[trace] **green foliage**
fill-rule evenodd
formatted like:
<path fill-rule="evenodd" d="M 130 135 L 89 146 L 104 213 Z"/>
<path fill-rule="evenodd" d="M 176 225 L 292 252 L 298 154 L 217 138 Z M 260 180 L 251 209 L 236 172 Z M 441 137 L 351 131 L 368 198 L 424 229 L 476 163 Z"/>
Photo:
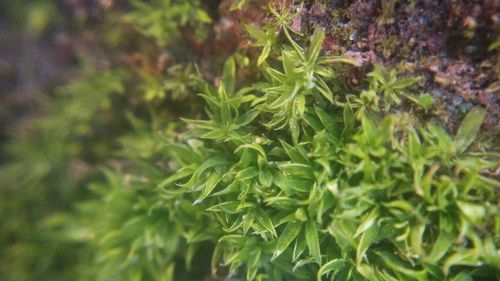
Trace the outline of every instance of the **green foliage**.
<path fill-rule="evenodd" d="M 371 107 L 372 110 L 379 111 L 381 104 L 380 100 L 382 100 L 384 110 L 388 110 L 394 104 L 398 105 L 402 102 L 401 97 L 404 97 L 408 99 L 425 110 L 428 111 L 434 102 L 432 96 L 426 94 L 416 97 L 409 92 L 408 88 L 418 83 L 421 79 L 417 77 L 399 77 L 397 71 L 393 69 L 389 71 L 380 66 L 375 66 L 374 70 L 367 75 L 370 77 L 370 88 L 361 92 L 360 97 L 357 102 L 362 104 L 366 107 Z"/>
<path fill-rule="evenodd" d="M 258 85 L 258 89 L 266 94 L 252 101 L 252 106 L 256 106 L 259 111 L 271 113 L 272 118 L 265 126 L 278 129 L 288 126 L 293 139 L 294 143 L 298 142 L 299 132 L 299 128 L 302 118 L 307 112 L 307 100 L 308 96 L 313 96 L 317 100 L 324 103 L 323 99 L 330 103 L 334 103 L 334 97 L 332 92 L 326 82 L 335 77 L 335 72 L 326 65 L 338 62 L 343 62 L 355 64 L 355 62 L 343 57 L 319 56 L 321 46 L 324 39 L 324 32 L 316 30 L 312 36 L 310 45 L 307 52 L 292 39 L 288 37 L 292 47 L 286 47 L 282 49 L 280 60 L 282 64 L 282 69 L 273 68 L 266 64 L 263 67 L 263 73 L 267 82 Z"/>
<path fill-rule="evenodd" d="M 253 65 L 260 65 L 260 75 L 246 79 L 238 72 L 248 64 L 238 62 L 238 54 L 228 58 L 216 85 L 202 81 L 199 69 L 191 64 L 171 66 L 163 75 L 125 69 L 86 73 L 82 79 L 61 88 L 55 99 L 47 100 L 48 115 L 35 123 L 32 137 L 21 136 L 9 145 L 10 164 L 1 167 L 0 176 L 9 186 L 1 189 L 0 235 L 8 239 L 0 245 L 7 250 L 0 263 L 2 276 L 7 280 L 206 280 L 210 272 L 221 277 L 232 276 L 240 280 L 467 280 L 494 280 L 500 278 L 500 214 L 498 198 L 499 182 L 487 176 L 498 166 L 498 154 L 475 150 L 474 142 L 485 117 L 485 110 L 476 106 L 468 113 L 454 137 L 437 125 L 421 123 L 412 115 L 390 110 L 407 100 L 426 110 L 431 110 L 432 99 L 428 95 L 414 96 L 411 90 L 420 79 L 399 76 L 397 71 L 377 67 L 368 74 L 367 89 L 358 94 L 345 87 L 336 87 L 342 80 L 342 67 L 357 67 L 356 62 L 346 57 L 321 55 L 325 33 L 317 28 L 310 37 L 290 32 L 291 13 L 270 9 L 277 23 L 274 28 L 247 26 L 247 30 L 263 50 Z M 198 1 L 134 1 L 136 8 L 127 17 L 141 32 L 163 44 L 185 27 L 198 27 L 209 22 Z M 178 107 L 187 96 L 193 97 L 196 88 L 205 107 L 203 118 L 196 112 L 171 111 L 169 102 Z M 79 180 L 75 180 L 71 164 L 85 162 L 92 169 Z M 29 227 L 19 229 L 15 221 L 4 220 L 12 213 L 19 214 Z M 70 205 L 51 213 L 47 202 Z M 175 114 L 197 117 L 178 122 Z M 28 196 L 9 187 L 28 189 Z M 91 195 L 84 191 L 74 191 L 88 186 Z M 35 215 L 25 210 L 35 205 Z M 234 1 L 238 8 L 248 1 Z M 74 197 L 87 198 L 76 203 Z M 69 264 L 64 272 L 57 268 Z M 12 256 L 13 263 L 4 264 Z"/>
<path fill-rule="evenodd" d="M 353 109 L 348 102 L 336 103 L 323 77 L 333 77 L 333 70 L 320 64 L 334 60 L 318 56 L 323 34 L 317 30 L 307 51 L 291 40 L 292 47 L 283 47 L 281 60 L 283 72 L 264 64 L 263 74 L 267 81 L 235 91 L 235 63 L 231 58 L 226 64 L 223 77 L 218 90 L 207 86 L 202 96 L 207 104 L 208 120 L 184 120 L 195 129 L 185 133 L 186 145 L 170 143 L 168 152 L 181 168 L 159 186 L 163 198 L 187 199 L 205 220 L 211 222 L 210 228 L 196 230 L 197 235 L 217 242 L 212 263 L 214 267 L 221 263 L 227 266 L 232 275 L 245 270 L 247 280 L 310 280 L 311 275 L 336 280 L 451 280 L 484 276 L 496 278 L 500 264 L 496 250 L 499 236 L 497 225 L 500 219 L 495 190 L 499 184 L 484 174 L 498 163 L 498 157 L 466 153 L 484 117 L 484 111 L 476 108 L 466 117 L 455 139 L 436 125 L 420 125 L 400 112 L 380 117 L 375 107 L 369 110 Z M 397 79 L 394 72 L 387 77 L 372 72 L 372 90 L 386 100 L 387 107 L 393 102 L 399 102 L 398 97 L 415 79 Z"/>
<path fill-rule="evenodd" d="M 200 7 L 202 1 L 196 0 L 160 0 L 144 1 L 132 0 L 131 2 L 135 9 L 124 17 L 126 20 L 131 23 L 142 33 L 147 36 L 153 37 L 159 45 L 166 45 L 171 39 L 181 35 L 181 29 L 185 27 L 192 27 L 198 32 L 200 37 L 206 36 L 203 33 L 203 26 L 212 22 L 212 20 L 205 10 Z"/>
<path fill-rule="evenodd" d="M 248 25 L 246 28 L 247 32 L 255 39 L 255 45 L 263 47 L 262 51 L 257 60 L 257 65 L 261 65 L 268 57 L 271 51 L 271 49 L 276 43 L 276 30 L 272 27 L 268 27 L 268 30 L 264 31 L 261 30 L 257 27 Z"/>
<path fill-rule="evenodd" d="M 239 10 L 246 6 L 250 2 L 253 0 L 236 0 L 231 4 L 230 9 L 231 11 L 238 10 Z"/>
<path fill-rule="evenodd" d="M 500 47 L 500 39 L 497 39 L 491 43 L 488 48 L 488 52 L 489 50 L 490 52 L 495 50 Z"/>
<path fill-rule="evenodd" d="M 3 165 L 0 170 L 2 181 L 0 185 L 1 246 L 3 256 L 0 263 L 0 276 L 5 280 L 30 280 L 32 275 L 42 279 L 59 280 L 74 279 L 78 268 L 77 255 L 71 252 L 64 240 L 43 226 L 44 216 L 56 210 L 67 209 L 70 203 L 85 193 L 77 188 L 80 181 L 87 177 L 91 177 L 96 171 L 85 162 L 91 159 L 102 159 L 114 144 L 111 139 L 113 135 L 110 131 L 105 142 L 98 136 L 99 128 L 106 127 L 112 116 L 109 110 L 114 96 L 123 91 L 123 73 L 119 71 L 104 71 L 100 73 L 83 72 L 80 79 L 59 89 L 55 98 L 47 98 L 42 101 L 48 113 L 37 118 L 30 130 L 26 130 L 5 146 L 11 160 Z M 64 270 L 57 269 L 57 263 L 63 263 L 66 258 L 68 263 Z M 79 250 L 78 244 L 72 250 Z M 101 118 L 107 114 L 109 118 Z"/>
<path fill-rule="evenodd" d="M 179 100 L 188 98 L 191 92 L 196 90 L 200 81 L 199 71 L 191 64 L 184 65 L 178 64 L 170 67 L 166 70 L 166 74 L 164 75 L 151 74 L 145 71 L 138 71 L 143 81 L 140 83 L 140 87 L 144 94 L 147 101 L 159 100 L 163 100 L 167 98 L 174 100 Z"/>

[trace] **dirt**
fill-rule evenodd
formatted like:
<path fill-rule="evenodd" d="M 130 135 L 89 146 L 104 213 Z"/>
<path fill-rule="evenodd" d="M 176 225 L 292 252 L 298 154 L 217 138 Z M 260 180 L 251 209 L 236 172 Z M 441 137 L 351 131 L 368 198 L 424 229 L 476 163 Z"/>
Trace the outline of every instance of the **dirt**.
<path fill-rule="evenodd" d="M 440 118 L 451 131 L 456 131 L 459 121 L 472 106 L 479 105 L 487 107 L 488 113 L 485 123 L 485 129 L 499 132 L 500 108 L 500 54 L 498 50 L 488 51 L 488 47 L 500 36 L 500 1 L 493 0 L 475 1 L 455 1 L 451 0 L 437 1 L 401 1 L 393 0 L 371 1 L 334 1 L 308 1 L 303 5 L 298 3 L 290 9 L 298 13 L 293 25 L 299 32 L 318 27 L 325 29 L 328 34 L 325 45 L 329 53 L 350 56 L 362 61 L 367 68 L 358 75 L 361 80 L 373 64 L 380 64 L 389 68 L 396 67 L 404 74 L 423 76 L 422 83 L 418 90 L 432 95 L 440 102 L 438 110 Z"/>

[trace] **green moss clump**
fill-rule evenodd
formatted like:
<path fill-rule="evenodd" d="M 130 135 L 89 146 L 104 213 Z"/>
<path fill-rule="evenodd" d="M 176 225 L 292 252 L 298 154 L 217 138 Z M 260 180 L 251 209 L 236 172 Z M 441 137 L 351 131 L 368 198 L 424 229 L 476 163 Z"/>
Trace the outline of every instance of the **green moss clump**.
<path fill-rule="evenodd" d="M 2 247 L 6 254 L 0 260 L 0 274 L 7 280 L 39 279 L 60 280 L 208 280 L 232 276 L 240 280 L 492 280 L 500 278 L 500 211 L 498 205 L 498 182 L 493 177 L 499 158 L 499 154 L 482 149 L 474 143 L 485 116 L 485 110 L 475 106 L 465 118 L 454 137 L 436 124 L 423 122 L 412 113 L 405 113 L 400 109 L 412 107 L 429 112 L 434 101 L 427 95 L 415 95 L 412 89 L 421 79 L 401 76 L 395 71 L 377 67 L 369 73 L 365 89 L 357 92 L 342 83 L 346 67 L 356 68 L 360 64 L 349 57 L 322 55 L 324 32 L 317 28 L 310 36 L 293 33 L 290 25 L 293 15 L 271 9 L 276 21 L 272 28 L 246 27 L 263 51 L 254 58 L 244 49 L 226 60 L 220 77 L 214 83 L 203 81 L 203 73 L 189 60 L 160 73 L 124 67 L 85 74 L 81 79 L 69 84 L 47 102 L 50 113 L 35 123 L 33 135 L 16 138 L 9 148 L 9 162 L 0 168 L 0 177 L 5 179 L 0 205 Z M 170 17 L 140 1 L 128 18 L 141 32 L 154 37 L 159 45 L 181 47 L 178 36 L 170 42 L 163 41 L 174 32 L 178 15 Z M 192 1 L 196 17 L 187 26 L 209 24 L 197 1 Z M 165 8 L 184 8 L 179 1 L 153 2 Z M 184 111 L 178 104 L 187 100 L 193 101 Z M 243 8 L 246 1 L 237 1 L 233 9 Z M 157 17 L 170 23 L 162 26 Z"/>

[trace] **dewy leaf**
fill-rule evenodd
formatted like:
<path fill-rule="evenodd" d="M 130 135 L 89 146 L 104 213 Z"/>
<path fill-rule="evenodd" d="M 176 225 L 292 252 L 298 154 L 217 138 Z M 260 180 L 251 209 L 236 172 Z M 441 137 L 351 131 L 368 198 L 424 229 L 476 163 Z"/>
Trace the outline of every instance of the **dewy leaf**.
<path fill-rule="evenodd" d="M 298 44 L 293 40 L 287 28 L 284 28 L 283 30 L 287 39 L 295 50 L 297 54 L 303 62 L 304 61 L 305 61 L 304 49 Z"/>
<path fill-rule="evenodd" d="M 257 144 L 246 144 L 240 146 L 234 151 L 235 153 L 240 151 L 244 149 L 251 149 L 255 151 L 261 156 L 265 159 L 267 159 L 267 157 L 266 153 L 262 147 L 261 145 Z"/>
<path fill-rule="evenodd" d="M 249 124 L 259 115 L 259 111 L 254 109 L 255 110 L 250 110 L 248 111 L 244 114 L 239 116 L 235 121 L 236 125 L 238 128 L 243 127 Z"/>
<path fill-rule="evenodd" d="M 310 162 L 304 150 L 299 146 L 294 147 L 282 140 L 280 140 L 280 142 L 283 147 L 290 158 L 293 162 L 302 164 L 306 165 L 310 165 Z"/>
<path fill-rule="evenodd" d="M 299 238 L 295 240 L 295 241 L 292 258 L 293 261 L 295 261 L 301 256 L 305 249 L 307 245 L 306 243 L 306 239 L 302 238 L 303 239 Z"/>
<path fill-rule="evenodd" d="M 296 119 L 297 118 L 291 118 L 289 122 L 289 128 L 291 132 L 292 139 L 295 145 L 296 143 L 297 145 L 299 137 L 300 129 L 299 125 Z"/>
<path fill-rule="evenodd" d="M 255 215 L 258 223 L 263 227 L 269 231 L 275 237 L 277 237 L 277 234 L 273 224 L 271 220 L 267 214 L 262 209 L 258 208 L 257 207 Z"/>
<path fill-rule="evenodd" d="M 255 213 L 254 210 L 251 210 L 247 212 L 248 213 L 244 215 L 243 220 L 243 233 L 246 234 L 253 224 L 254 222 L 255 217 Z"/>
<path fill-rule="evenodd" d="M 309 49 L 309 54 L 308 59 L 310 63 L 315 62 L 319 55 L 323 41 L 324 41 L 325 35 L 324 31 L 318 28 L 316 28 L 311 38 L 311 45 Z"/>
<path fill-rule="evenodd" d="M 378 218 L 379 214 L 379 208 L 374 208 L 364 219 L 362 223 L 359 226 L 354 236 L 354 237 L 358 237 L 359 235 L 363 233 L 368 229 L 375 223 Z"/>
<path fill-rule="evenodd" d="M 319 240 L 318 236 L 318 232 L 315 221 L 311 219 L 310 219 L 306 222 L 305 229 L 305 235 L 309 251 L 309 252 L 314 259 L 318 264 L 321 264 L 321 258 Z"/>
<path fill-rule="evenodd" d="M 486 114 L 486 110 L 482 107 L 476 106 L 470 110 L 470 112 L 466 116 L 462 122 L 457 132 L 455 139 L 455 145 L 458 153 L 460 154 L 464 152 L 472 143 L 476 137 L 479 131 L 484 119 Z"/>
<path fill-rule="evenodd" d="M 293 163 L 286 163 L 286 162 L 279 165 L 280 170 L 284 172 L 286 177 L 287 176 L 294 176 L 305 179 L 314 180 L 315 176 L 314 171 L 311 166 L 305 164 Z"/>
<path fill-rule="evenodd" d="M 333 94 L 330 89 L 328 85 L 320 78 L 319 77 L 316 81 L 316 89 L 331 103 L 333 103 Z"/>
<path fill-rule="evenodd" d="M 200 196 L 197 200 L 197 201 L 201 201 L 211 194 L 214 189 L 219 182 L 221 178 L 221 176 L 220 175 L 216 173 L 212 173 L 209 177 L 204 187 Z"/>
<path fill-rule="evenodd" d="M 306 110 L 306 100 L 305 95 L 298 95 L 295 101 L 294 107 L 295 105 L 297 110 L 297 111 L 300 117 L 301 115 L 301 118 L 304 114 Z"/>
<path fill-rule="evenodd" d="M 246 168 L 236 173 L 235 178 L 236 180 L 241 181 L 245 181 L 252 178 L 256 177 L 259 175 L 259 171 L 257 167 L 253 166 Z"/>
<path fill-rule="evenodd" d="M 326 130 L 329 130 L 335 127 L 334 121 L 331 115 L 327 114 L 325 111 L 318 107 L 315 107 L 315 111 L 321 123 L 322 123 Z"/>
<path fill-rule="evenodd" d="M 303 267 L 308 264 L 314 263 L 314 260 L 312 258 L 308 258 L 306 259 L 302 259 L 297 261 L 294 266 L 292 270 L 292 272 L 296 272 L 298 270 L 302 267 Z"/>
<path fill-rule="evenodd" d="M 262 169 L 264 170 L 261 170 L 258 176 L 259 180 L 259 183 L 263 185 L 265 187 L 269 187 L 272 185 L 273 177 L 272 173 L 267 169 Z"/>
<path fill-rule="evenodd" d="M 278 240 L 276 248 L 273 254 L 272 260 L 276 259 L 277 257 L 281 255 L 294 240 L 298 235 L 299 234 L 302 227 L 302 223 L 298 221 L 291 221 L 286 225 L 284 230 L 281 234 Z"/>
<path fill-rule="evenodd" d="M 337 270 L 339 270 L 345 267 L 345 262 L 341 259 L 335 259 L 326 263 L 318 270 L 317 275 L 317 281 L 321 281 L 321 277 L 326 274 L 327 274 L 332 271 Z"/>
<path fill-rule="evenodd" d="M 365 231 L 363 233 L 360 240 L 357 248 L 356 257 L 356 264 L 360 264 L 366 252 L 371 245 L 376 241 L 377 241 L 379 233 L 379 229 L 380 229 L 377 223 L 374 223 Z"/>

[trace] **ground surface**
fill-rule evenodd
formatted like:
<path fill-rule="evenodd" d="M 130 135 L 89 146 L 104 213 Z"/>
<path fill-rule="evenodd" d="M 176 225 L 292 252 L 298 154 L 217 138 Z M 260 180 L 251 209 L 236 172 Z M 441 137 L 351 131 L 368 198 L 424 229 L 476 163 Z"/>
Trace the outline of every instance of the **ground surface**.
<path fill-rule="evenodd" d="M 489 113 L 485 128 L 498 130 L 498 122 L 500 114 L 500 82 L 499 51 L 487 49 L 500 35 L 500 6 L 499 1 L 485 1 L 310 1 L 305 5 L 297 7 L 298 15 L 295 26 L 298 31 L 316 25 L 325 28 L 329 33 L 327 50 L 337 54 L 345 54 L 360 59 L 367 66 L 374 64 L 381 64 L 387 67 L 398 67 L 405 73 L 424 77 L 419 90 L 430 93 L 441 102 L 441 116 L 451 130 L 456 129 L 457 121 L 468 109 L 477 104 L 485 106 Z M 362 77 L 355 77 L 358 82 Z"/>

